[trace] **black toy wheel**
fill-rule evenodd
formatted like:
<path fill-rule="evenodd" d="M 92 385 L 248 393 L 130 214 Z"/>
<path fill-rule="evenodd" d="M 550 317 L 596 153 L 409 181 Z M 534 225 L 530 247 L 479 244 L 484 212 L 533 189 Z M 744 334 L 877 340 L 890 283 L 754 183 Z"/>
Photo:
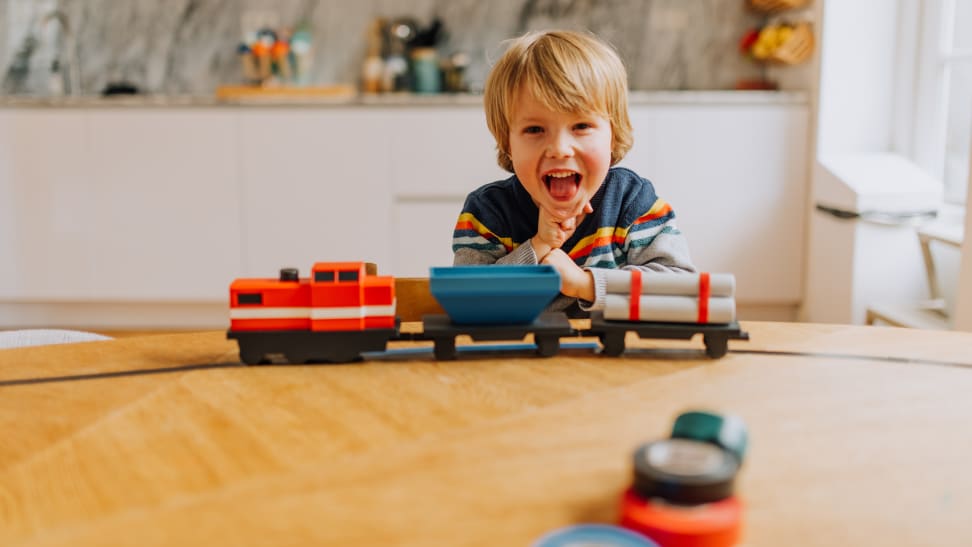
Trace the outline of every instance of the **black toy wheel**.
<path fill-rule="evenodd" d="M 270 362 L 267 360 L 263 359 L 264 356 L 262 352 L 256 351 L 248 351 L 240 350 L 240 358 L 241 362 L 247 365 L 258 365 L 268 363 Z"/>
<path fill-rule="evenodd" d="M 434 342 L 434 355 L 437 360 L 454 360 L 456 357 L 455 339 L 451 337 L 449 338 L 437 338 Z"/>
<path fill-rule="evenodd" d="M 609 356 L 616 357 L 622 355 L 625 349 L 625 332 L 621 331 L 622 332 L 609 332 L 600 334 L 599 338 L 603 346 L 602 353 Z"/>
<path fill-rule="evenodd" d="M 315 362 L 346 363 L 361 360 L 361 353 L 356 349 L 331 349 L 324 360 L 310 356 L 300 356 L 300 359 L 294 359 L 290 361 L 293 363 L 311 363 Z"/>
<path fill-rule="evenodd" d="M 274 355 L 275 362 L 279 364 L 303 364 L 312 362 L 313 360 L 312 356 L 304 353 L 303 351 L 291 350 L 283 353 L 282 355 L 278 354 Z"/>
<path fill-rule="evenodd" d="M 706 349 L 706 354 L 711 358 L 715 359 L 723 357 L 728 352 L 728 338 L 725 336 L 720 336 L 709 334 L 704 334 L 703 339 Z"/>
<path fill-rule="evenodd" d="M 537 354 L 544 357 L 550 357 L 557 354 L 560 346 L 558 337 L 554 336 L 536 336 L 535 342 L 537 346 Z"/>

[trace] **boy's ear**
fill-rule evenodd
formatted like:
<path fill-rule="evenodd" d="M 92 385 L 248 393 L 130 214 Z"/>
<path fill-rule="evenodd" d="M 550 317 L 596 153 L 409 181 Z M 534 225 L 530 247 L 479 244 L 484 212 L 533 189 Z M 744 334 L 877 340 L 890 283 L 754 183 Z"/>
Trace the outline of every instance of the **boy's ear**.
<path fill-rule="evenodd" d="M 499 166 L 503 169 L 511 173 L 515 172 L 513 168 L 512 159 L 510 153 L 506 150 L 504 150 L 497 148 L 497 161 Z"/>

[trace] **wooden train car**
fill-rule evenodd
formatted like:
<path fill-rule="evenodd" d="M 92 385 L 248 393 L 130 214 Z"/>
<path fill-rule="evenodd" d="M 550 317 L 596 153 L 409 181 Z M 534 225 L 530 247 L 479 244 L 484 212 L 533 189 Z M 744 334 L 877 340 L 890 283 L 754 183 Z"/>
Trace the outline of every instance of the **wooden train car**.
<path fill-rule="evenodd" d="M 317 362 L 342 362 L 358 359 L 363 351 L 384 351 L 388 340 L 397 335 L 394 277 L 367 275 L 365 262 L 318 262 L 313 265 L 310 277 L 301 278 L 296 268 L 281 268 L 279 278 L 247 278 L 234 280 L 230 286 L 230 327 L 227 337 L 239 340 L 241 360 L 249 364 L 280 362 L 294 363 Z"/>

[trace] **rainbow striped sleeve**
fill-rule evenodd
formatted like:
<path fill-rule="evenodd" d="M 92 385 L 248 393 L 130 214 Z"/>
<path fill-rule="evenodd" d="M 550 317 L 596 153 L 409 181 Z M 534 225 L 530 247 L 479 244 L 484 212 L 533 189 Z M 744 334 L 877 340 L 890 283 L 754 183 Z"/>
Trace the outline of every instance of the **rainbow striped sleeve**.
<path fill-rule="evenodd" d="M 471 249 L 496 255 L 502 255 L 511 252 L 514 247 L 512 238 L 498 236 L 489 229 L 470 212 L 464 212 L 459 217 L 454 230 L 453 241 L 453 252 L 463 248 Z"/>
<path fill-rule="evenodd" d="M 671 205 L 658 198 L 648 211 L 640 216 L 628 227 L 619 227 L 603 226 L 594 233 L 582 239 L 567 253 L 575 262 L 590 267 L 600 267 L 613 268 L 624 262 L 622 255 L 632 247 L 648 247 L 659 233 L 679 233 L 675 227 L 667 224 L 675 217 Z"/>
<path fill-rule="evenodd" d="M 670 205 L 662 199 L 656 199 L 650 209 L 634 221 L 625 235 L 628 241 L 629 248 L 647 247 L 652 243 L 656 236 L 662 233 L 680 234 L 677 228 L 671 224 L 675 217 L 674 213 Z"/>
<path fill-rule="evenodd" d="M 627 230 L 622 228 L 608 227 L 601 227 L 594 233 L 581 239 L 568 253 L 575 263 L 593 267 L 616 267 L 615 244 L 623 244 Z"/>

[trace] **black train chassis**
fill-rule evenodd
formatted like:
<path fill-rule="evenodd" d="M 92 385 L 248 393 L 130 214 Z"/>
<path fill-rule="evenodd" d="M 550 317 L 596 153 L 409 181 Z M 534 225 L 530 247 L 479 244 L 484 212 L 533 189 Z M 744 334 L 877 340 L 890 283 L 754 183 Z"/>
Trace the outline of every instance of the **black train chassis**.
<path fill-rule="evenodd" d="M 311 331 L 307 330 L 287 331 L 228 331 L 227 337 L 238 341 L 240 349 L 240 360 L 247 364 L 308 363 L 334 363 L 349 362 L 361 359 L 361 353 L 372 351 L 384 351 L 389 340 L 398 338 L 398 329 L 369 329 L 358 331 Z"/>
<path fill-rule="evenodd" d="M 570 336 L 597 336 L 603 346 L 602 354 L 609 356 L 620 356 L 625 350 L 625 337 L 628 332 L 636 332 L 640 338 L 671 339 L 691 339 L 695 334 L 702 333 L 706 354 L 712 358 L 720 358 L 728 352 L 728 339 L 749 340 L 748 333 L 741 330 L 737 322 L 726 324 L 700 324 L 612 321 L 605 320 L 600 312 L 592 312 L 590 329 L 573 329 L 564 313 L 558 312 L 542 313 L 533 323 L 526 325 L 455 325 L 444 315 L 431 315 L 423 317 L 423 333 L 401 335 L 398 329 L 370 329 L 359 331 L 228 331 L 227 338 L 238 340 L 241 360 L 247 364 L 290 363 L 337 363 L 361 360 L 361 353 L 385 351 L 387 341 L 398 340 L 434 341 L 434 357 L 439 360 L 450 360 L 456 357 L 455 336 L 466 335 L 477 341 L 496 340 L 521 340 L 528 334 L 533 333 L 539 356 L 549 357 L 558 353 L 560 338 Z"/>
<path fill-rule="evenodd" d="M 707 355 L 712 358 L 720 358 L 728 352 L 728 339 L 749 340 L 749 335 L 740 328 L 738 322 L 723 324 L 695 324 L 604 320 L 602 312 L 592 312 L 591 317 L 591 328 L 582 332 L 583 335 L 598 336 L 603 346 L 602 353 L 609 356 L 619 356 L 625 351 L 625 337 L 627 332 L 635 332 L 642 338 L 667 339 L 691 339 L 696 333 L 702 333 Z"/>

